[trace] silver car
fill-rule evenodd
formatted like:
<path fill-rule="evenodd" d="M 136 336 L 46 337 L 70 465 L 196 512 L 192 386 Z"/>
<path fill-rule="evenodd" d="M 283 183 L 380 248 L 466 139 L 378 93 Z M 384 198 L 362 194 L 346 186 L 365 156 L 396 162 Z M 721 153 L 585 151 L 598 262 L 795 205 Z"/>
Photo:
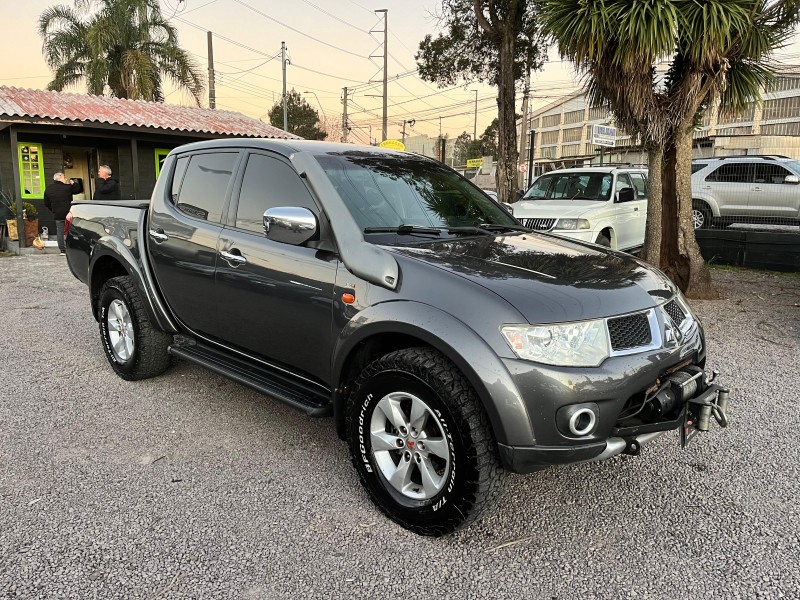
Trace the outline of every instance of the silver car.
<path fill-rule="evenodd" d="M 765 155 L 761 156 L 737 156 L 696 159 L 692 165 L 693 222 L 696 229 L 709 227 L 716 222 L 722 223 L 743 222 L 797 222 L 800 218 L 800 162 L 783 156 Z"/>

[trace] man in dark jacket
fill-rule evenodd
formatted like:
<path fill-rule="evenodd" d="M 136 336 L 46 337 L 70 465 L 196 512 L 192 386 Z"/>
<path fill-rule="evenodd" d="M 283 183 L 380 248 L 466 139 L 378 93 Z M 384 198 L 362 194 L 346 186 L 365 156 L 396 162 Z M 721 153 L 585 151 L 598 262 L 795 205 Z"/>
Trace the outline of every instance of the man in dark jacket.
<path fill-rule="evenodd" d="M 111 177 L 112 173 L 111 168 L 107 165 L 101 165 L 98 169 L 98 178 L 96 184 L 96 188 L 94 196 L 94 200 L 119 200 L 120 198 L 118 182 Z"/>
<path fill-rule="evenodd" d="M 47 208 L 52 211 L 56 222 L 57 238 L 58 245 L 61 255 L 65 255 L 64 229 L 66 217 L 70 209 L 73 194 L 79 193 L 78 189 L 78 185 L 71 180 L 67 182 L 63 173 L 58 172 L 53 175 L 54 181 L 45 189 L 44 196 L 44 203 Z"/>

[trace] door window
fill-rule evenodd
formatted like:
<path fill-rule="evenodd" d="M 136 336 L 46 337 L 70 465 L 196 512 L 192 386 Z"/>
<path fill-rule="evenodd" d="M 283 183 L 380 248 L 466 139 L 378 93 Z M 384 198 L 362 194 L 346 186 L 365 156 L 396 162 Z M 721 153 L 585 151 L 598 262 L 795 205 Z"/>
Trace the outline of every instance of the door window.
<path fill-rule="evenodd" d="M 716 169 L 706 177 L 706 181 L 713 181 L 731 183 L 753 183 L 753 163 L 739 162 L 735 163 L 726 163 Z"/>
<path fill-rule="evenodd" d="M 177 197 L 176 207 L 189 216 L 214 223 L 220 223 L 222 219 L 222 211 L 225 204 L 227 189 L 231 179 L 238 154 L 234 152 L 227 153 L 208 153 L 192 155 Z M 176 168 L 176 178 L 178 173 Z"/>
<path fill-rule="evenodd" d="M 641 200 L 646 199 L 647 193 L 647 189 L 645 176 L 641 173 L 630 173 L 630 178 L 633 184 L 633 186 L 636 192 L 636 199 Z"/>
<path fill-rule="evenodd" d="M 765 163 L 756 165 L 755 183 L 779 184 L 783 184 L 786 176 L 793 174 L 791 172 L 779 165 Z"/>
<path fill-rule="evenodd" d="M 239 196 L 235 222 L 236 228 L 263 234 L 263 214 L 267 209 L 278 206 L 304 207 L 317 213 L 317 209 L 309 192 L 295 171 L 290 166 L 278 159 L 260 154 L 251 154 L 248 159 Z"/>

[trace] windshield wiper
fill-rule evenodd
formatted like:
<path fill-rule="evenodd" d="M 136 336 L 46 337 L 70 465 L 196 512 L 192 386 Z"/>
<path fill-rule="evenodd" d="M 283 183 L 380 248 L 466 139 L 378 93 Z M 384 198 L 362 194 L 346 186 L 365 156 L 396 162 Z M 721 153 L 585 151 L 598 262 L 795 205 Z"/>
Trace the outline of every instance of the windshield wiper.
<path fill-rule="evenodd" d="M 532 231 L 530 228 L 522 226 L 516 225 L 508 225 L 489 223 L 484 223 L 479 225 L 480 228 L 491 231 L 520 231 L 527 232 Z"/>
<path fill-rule="evenodd" d="M 364 233 L 396 233 L 402 235 L 422 234 L 433 235 L 441 235 L 441 229 L 432 227 L 427 227 L 405 224 L 395 227 L 367 227 L 363 229 Z"/>
<path fill-rule="evenodd" d="M 458 226 L 454 227 L 450 227 L 446 228 L 448 233 L 459 233 L 472 234 L 476 233 L 486 235 L 492 235 L 492 232 L 486 229 L 481 226 Z"/>

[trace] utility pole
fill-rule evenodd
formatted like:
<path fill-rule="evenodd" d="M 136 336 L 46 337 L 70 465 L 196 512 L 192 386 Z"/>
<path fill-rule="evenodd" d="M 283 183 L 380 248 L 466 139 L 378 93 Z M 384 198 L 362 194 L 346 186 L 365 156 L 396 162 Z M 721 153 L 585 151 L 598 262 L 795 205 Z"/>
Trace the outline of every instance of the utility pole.
<path fill-rule="evenodd" d="M 341 140 L 343 143 L 347 143 L 349 125 L 348 127 L 348 88 L 344 86 L 343 91 L 343 105 L 342 128 L 342 135 Z"/>
<path fill-rule="evenodd" d="M 383 55 L 383 103 L 382 126 L 382 141 L 387 140 L 388 130 L 388 9 L 378 9 L 373 12 L 384 14 L 384 32 Z"/>
<path fill-rule="evenodd" d="M 207 32 L 208 75 L 209 97 L 209 109 L 216 109 L 215 82 L 214 63 L 213 54 L 212 31 Z"/>
<path fill-rule="evenodd" d="M 409 120 L 404 120 L 403 122 L 402 137 L 403 144 L 405 142 L 406 132 L 406 124 L 408 124 L 412 129 L 415 123 L 415 119 L 411 119 Z"/>
<path fill-rule="evenodd" d="M 286 53 L 286 49 L 285 42 L 282 41 L 281 46 L 282 63 L 283 81 L 283 130 L 288 132 L 288 120 L 287 97 L 287 92 Z"/>
<path fill-rule="evenodd" d="M 530 70 L 528 67 L 528 63 L 526 61 L 526 72 L 523 91 L 522 120 L 520 128 L 520 139 L 519 160 L 523 161 L 526 139 L 525 132 L 528 125 L 528 110 L 530 87 Z M 532 164 L 530 160 L 527 166 L 529 171 L 532 170 Z M 522 183 L 525 179 L 525 173 L 520 173 Z"/>
<path fill-rule="evenodd" d="M 474 90 L 475 94 L 474 125 L 474 130 L 473 141 L 478 139 L 477 138 L 477 118 L 478 96 L 478 90 Z"/>

